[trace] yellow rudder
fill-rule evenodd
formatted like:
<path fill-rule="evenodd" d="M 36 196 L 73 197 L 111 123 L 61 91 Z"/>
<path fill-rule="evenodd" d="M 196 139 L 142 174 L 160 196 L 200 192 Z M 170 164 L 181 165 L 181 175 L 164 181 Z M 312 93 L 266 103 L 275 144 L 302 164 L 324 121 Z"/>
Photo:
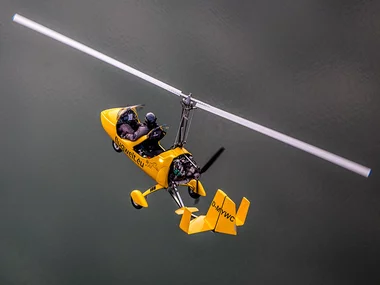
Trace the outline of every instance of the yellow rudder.
<path fill-rule="evenodd" d="M 250 202 L 247 198 L 243 197 L 239 207 L 238 210 L 236 217 L 236 224 L 237 226 L 241 226 L 244 225 L 248 211 L 250 206 Z"/>
<path fill-rule="evenodd" d="M 218 209 L 223 206 L 224 200 L 227 195 L 222 191 L 223 190 L 218 189 L 210 206 L 206 215 L 205 219 L 209 224 L 212 228 L 215 228 L 220 213 L 219 213 Z"/>
<path fill-rule="evenodd" d="M 183 207 L 175 211 L 177 215 L 182 215 L 180 223 L 180 228 L 188 234 L 193 234 L 208 231 L 212 231 L 232 235 L 237 235 L 237 226 L 242 226 L 245 222 L 250 205 L 249 200 L 243 197 L 237 212 L 236 211 L 236 205 L 222 190 L 218 189 L 210 206 L 206 215 L 196 216 L 192 220 L 192 213 L 199 210 L 195 207 Z"/>
<path fill-rule="evenodd" d="M 236 227 L 236 206 L 234 202 L 227 196 L 224 198 L 224 202 L 221 207 L 217 208 L 219 215 L 216 226 L 214 230 L 216 232 L 228 234 L 232 235 L 236 235 L 237 234 Z"/>
<path fill-rule="evenodd" d="M 189 233 L 190 224 L 191 216 L 191 211 L 185 207 L 183 210 L 182 216 L 179 227 L 184 231 L 184 232 Z"/>

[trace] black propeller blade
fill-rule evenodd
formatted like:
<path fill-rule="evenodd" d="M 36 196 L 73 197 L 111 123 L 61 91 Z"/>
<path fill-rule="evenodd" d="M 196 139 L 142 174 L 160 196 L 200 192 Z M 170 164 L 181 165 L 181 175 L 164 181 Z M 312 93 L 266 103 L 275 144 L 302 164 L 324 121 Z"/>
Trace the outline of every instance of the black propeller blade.
<path fill-rule="evenodd" d="M 207 171 L 211 165 L 215 162 L 225 149 L 224 147 L 221 147 L 209 160 L 205 165 L 201 168 L 200 173 L 201 174 Z"/>
<path fill-rule="evenodd" d="M 201 174 L 205 173 L 218 158 L 223 152 L 226 149 L 223 147 L 221 147 L 208 161 L 205 165 L 201 168 L 200 173 Z M 198 189 L 199 179 L 200 178 L 196 179 L 196 193 L 198 193 Z M 196 204 L 199 202 L 199 198 L 198 197 L 195 201 L 195 205 Z"/>

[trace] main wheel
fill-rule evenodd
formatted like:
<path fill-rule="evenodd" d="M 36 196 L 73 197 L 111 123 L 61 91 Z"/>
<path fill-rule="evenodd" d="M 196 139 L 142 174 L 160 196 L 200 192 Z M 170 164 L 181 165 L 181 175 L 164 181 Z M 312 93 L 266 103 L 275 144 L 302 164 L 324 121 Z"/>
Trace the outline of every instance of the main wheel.
<path fill-rule="evenodd" d="M 200 196 L 198 193 L 194 192 L 192 187 L 188 186 L 188 190 L 190 197 L 194 199 L 198 199 Z"/>
<path fill-rule="evenodd" d="M 134 208 L 139 209 L 140 209 L 142 208 L 143 207 L 135 203 L 133 199 L 132 198 L 131 196 L 131 202 Z"/>
<path fill-rule="evenodd" d="M 113 141 L 112 142 L 112 146 L 115 151 L 119 153 L 122 152 L 122 151 L 118 145 Z"/>

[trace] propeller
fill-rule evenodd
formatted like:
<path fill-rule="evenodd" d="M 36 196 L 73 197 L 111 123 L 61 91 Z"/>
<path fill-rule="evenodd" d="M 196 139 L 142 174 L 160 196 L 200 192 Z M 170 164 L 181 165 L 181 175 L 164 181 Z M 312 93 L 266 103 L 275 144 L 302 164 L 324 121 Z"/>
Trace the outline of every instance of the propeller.
<path fill-rule="evenodd" d="M 206 163 L 200 170 L 199 174 L 201 175 L 207 171 L 215 162 L 224 151 L 226 149 L 223 147 L 221 147 Z M 200 176 L 199 176 L 196 180 L 196 193 L 198 193 L 198 189 L 199 181 Z M 195 203 L 196 205 L 199 201 L 199 198 L 195 199 Z"/>
<path fill-rule="evenodd" d="M 202 174 L 208 170 L 211 166 L 219 157 L 223 152 L 226 149 L 223 147 L 221 147 L 207 162 L 201 169 L 200 172 L 200 174 Z"/>

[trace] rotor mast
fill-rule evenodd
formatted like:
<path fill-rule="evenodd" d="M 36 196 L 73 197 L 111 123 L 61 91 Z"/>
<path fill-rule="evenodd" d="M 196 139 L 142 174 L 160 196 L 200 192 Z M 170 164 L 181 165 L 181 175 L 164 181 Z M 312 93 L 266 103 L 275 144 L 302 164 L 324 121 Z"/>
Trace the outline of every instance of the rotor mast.
<path fill-rule="evenodd" d="M 187 140 L 193 115 L 192 110 L 196 109 L 195 104 L 196 106 L 196 102 L 192 100 L 191 95 L 191 93 L 184 98 L 182 98 L 181 103 L 182 109 L 180 123 L 177 133 L 176 138 L 174 143 L 174 147 L 182 147 L 186 144 Z"/>

